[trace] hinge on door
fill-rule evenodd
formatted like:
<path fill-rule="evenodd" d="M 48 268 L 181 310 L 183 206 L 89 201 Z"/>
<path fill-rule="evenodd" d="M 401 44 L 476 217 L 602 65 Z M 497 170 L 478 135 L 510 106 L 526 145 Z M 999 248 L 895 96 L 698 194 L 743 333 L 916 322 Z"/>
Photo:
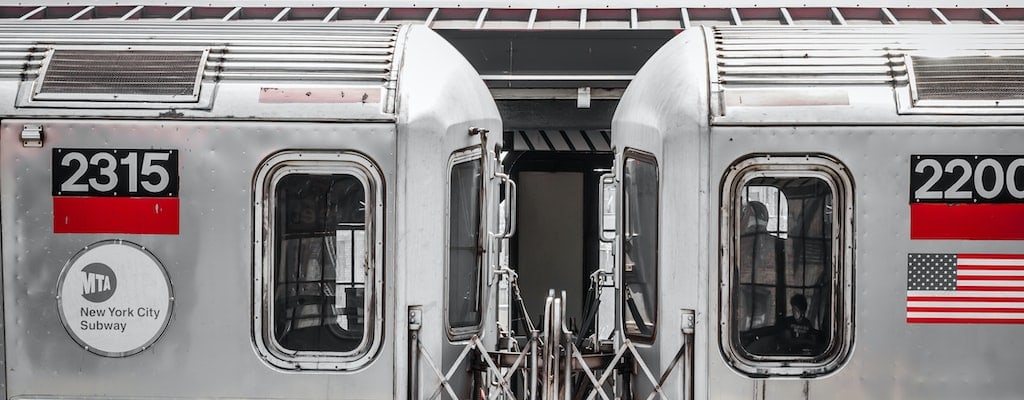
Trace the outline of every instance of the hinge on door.
<path fill-rule="evenodd" d="M 40 125 L 36 125 L 24 124 L 20 137 L 23 147 L 42 147 L 43 141 L 43 127 Z"/>

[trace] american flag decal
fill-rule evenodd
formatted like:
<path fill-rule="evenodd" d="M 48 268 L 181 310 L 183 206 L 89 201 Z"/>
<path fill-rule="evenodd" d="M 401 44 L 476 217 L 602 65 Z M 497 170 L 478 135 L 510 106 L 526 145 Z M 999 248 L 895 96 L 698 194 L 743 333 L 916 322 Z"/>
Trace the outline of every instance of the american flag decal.
<path fill-rule="evenodd" d="M 1024 324 L 1024 255 L 992 254 L 908 254 L 907 323 L 951 323 Z"/>

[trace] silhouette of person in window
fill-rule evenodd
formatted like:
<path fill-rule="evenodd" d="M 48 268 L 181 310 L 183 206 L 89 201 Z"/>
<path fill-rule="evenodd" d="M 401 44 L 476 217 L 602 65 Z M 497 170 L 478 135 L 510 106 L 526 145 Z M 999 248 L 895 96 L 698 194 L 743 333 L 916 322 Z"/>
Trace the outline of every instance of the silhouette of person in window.
<path fill-rule="evenodd" d="M 769 217 L 769 213 L 767 208 L 763 203 L 756 201 L 750 201 L 743 207 L 741 220 L 745 222 L 743 228 L 743 233 L 762 233 L 767 232 L 767 228 Z"/>
<path fill-rule="evenodd" d="M 741 217 L 741 233 L 739 242 L 738 279 L 745 300 L 739 301 L 738 317 L 745 319 L 741 329 L 747 330 L 771 326 L 776 324 L 772 308 L 768 303 L 773 296 L 768 292 L 765 284 L 773 282 L 779 266 L 778 239 L 768 232 L 769 210 L 762 202 L 751 201 L 743 205 Z"/>
<path fill-rule="evenodd" d="M 818 332 L 814 329 L 812 324 L 806 315 L 808 305 L 805 295 L 797 293 L 793 295 L 790 299 L 793 315 L 783 318 L 782 328 L 780 344 L 781 350 L 790 354 L 801 354 L 814 352 L 818 344 Z"/>

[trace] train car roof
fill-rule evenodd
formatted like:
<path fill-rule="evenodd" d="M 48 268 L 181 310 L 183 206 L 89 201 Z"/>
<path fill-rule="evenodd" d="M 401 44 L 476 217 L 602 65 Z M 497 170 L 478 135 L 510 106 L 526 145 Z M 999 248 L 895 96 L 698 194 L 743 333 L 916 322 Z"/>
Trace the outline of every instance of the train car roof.
<path fill-rule="evenodd" d="M 685 117 L 700 125 L 820 125 L 971 124 L 1018 125 L 1024 122 L 1024 34 L 1022 27 L 989 25 L 985 26 L 787 27 L 712 27 L 687 30 L 660 49 L 639 72 L 624 95 L 614 119 L 636 123 L 670 125 Z M 660 110 L 654 116 L 647 110 Z"/>
<path fill-rule="evenodd" d="M 401 121 L 403 89 L 420 86 L 405 75 L 423 79 L 423 73 L 403 74 L 403 67 L 439 71 L 434 79 L 479 79 L 470 65 L 441 38 L 427 28 L 384 24 L 322 24 L 312 23 L 266 24 L 226 21 L 183 21 L 165 22 L 143 21 L 0 21 L 0 117 L 70 117 L 338 121 Z M 423 51 L 405 52 L 406 45 L 413 43 Z M 419 105 L 429 105 L 430 101 L 409 101 Z"/>
<path fill-rule="evenodd" d="M 693 2 L 682 3 L 677 0 L 564 0 L 556 2 L 545 0 L 380 0 L 344 3 L 324 1 L 280 0 L 264 3 L 229 0 L 135 0 L 129 3 L 118 0 L 36 0 L 0 4 L 0 19 L 46 20 L 79 20 L 100 19 L 111 20 L 143 20 L 147 19 L 280 22 L 313 21 L 329 23 L 360 21 L 370 23 L 421 23 L 438 30 L 635 30 L 686 29 L 703 25 L 766 25 L 949 24 L 1018 24 L 1024 21 L 1024 7 L 997 0 L 977 0 L 969 3 L 952 0 L 909 0 L 898 3 L 882 0 L 856 0 L 811 2 L 792 0 L 777 0 L 770 2 L 742 0 L 719 1 L 712 4 Z"/>

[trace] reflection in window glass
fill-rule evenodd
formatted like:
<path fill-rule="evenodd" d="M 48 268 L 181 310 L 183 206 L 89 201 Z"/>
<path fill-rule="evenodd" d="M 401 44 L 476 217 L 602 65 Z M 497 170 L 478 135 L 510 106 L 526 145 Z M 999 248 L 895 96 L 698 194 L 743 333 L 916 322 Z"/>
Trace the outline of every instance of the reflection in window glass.
<path fill-rule="evenodd" d="M 741 193 L 743 205 L 749 202 L 761 203 L 767 210 L 768 218 L 765 225 L 767 231 L 774 236 L 786 239 L 788 232 L 788 202 L 782 190 L 772 186 L 764 186 L 746 185 Z"/>
<path fill-rule="evenodd" d="M 479 158 L 454 165 L 451 171 L 449 207 L 448 302 L 449 327 L 455 329 L 479 326 L 481 319 L 481 301 L 480 297 L 481 275 L 481 259 L 482 245 L 480 241 L 480 206 L 482 194 L 481 165 Z"/>
<path fill-rule="evenodd" d="M 624 327 L 626 335 L 634 338 L 649 339 L 654 336 L 657 313 L 657 255 L 658 233 L 658 173 L 656 164 L 645 159 L 631 158 L 627 157 L 624 165 L 622 185 L 624 189 L 623 266 L 623 299 Z"/>
<path fill-rule="evenodd" d="M 732 306 L 734 339 L 747 354 L 758 356 L 821 356 L 832 341 L 833 238 L 837 237 L 834 224 L 832 188 L 824 180 L 811 177 L 765 177 L 749 180 L 739 194 L 740 208 L 738 258 L 734 276 Z"/>
<path fill-rule="evenodd" d="M 275 189 L 276 207 L 274 241 L 276 248 L 275 254 L 273 327 L 276 340 L 285 349 L 300 351 L 324 351 L 343 352 L 355 350 L 366 338 L 365 314 L 367 307 L 366 279 L 370 273 L 367 267 L 365 190 L 360 181 L 351 175 L 327 175 L 289 174 L 280 180 Z"/>

